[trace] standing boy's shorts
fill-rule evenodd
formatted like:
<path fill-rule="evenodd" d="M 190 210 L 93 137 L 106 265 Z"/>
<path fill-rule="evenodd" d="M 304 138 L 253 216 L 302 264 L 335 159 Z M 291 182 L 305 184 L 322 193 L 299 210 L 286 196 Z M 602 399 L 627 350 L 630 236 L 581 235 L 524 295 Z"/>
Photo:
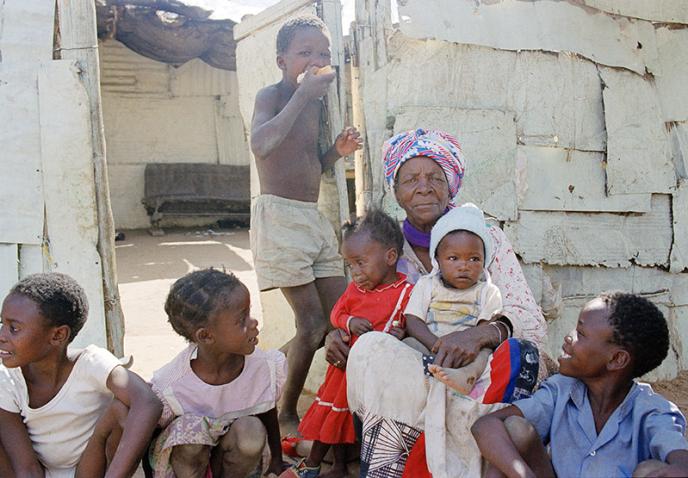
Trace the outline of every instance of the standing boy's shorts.
<path fill-rule="evenodd" d="M 344 276 L 342 259 L 338 251 L 338 242 L 331 224 L 317 209 L 317 204 L 284 198 L 272 195 L 261 195 L 256 198 L 252 206 L 250 238 L 255 268 L 259 289 L 263 291 L 277 288 L 298 286 L 313 282 L 316 278 Z"/>

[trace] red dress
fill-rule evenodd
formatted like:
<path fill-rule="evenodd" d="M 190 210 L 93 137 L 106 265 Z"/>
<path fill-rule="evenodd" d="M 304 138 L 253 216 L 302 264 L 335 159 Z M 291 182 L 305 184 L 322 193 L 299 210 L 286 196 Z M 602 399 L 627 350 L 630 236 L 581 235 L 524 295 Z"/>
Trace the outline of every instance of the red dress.
<path fill-rule="evenodd" d="M 351 413 L 348 409 L 346 376 L 344 371 L 329 364 L 324 382 L 319 389 L 315 400 L 304 416 L 298 429 L 305 440 L 316 440 L 329 444 L 355 443 L 355 435 Z M 334 326 L 348 332 L 347 323 L 350 317 L 366 318 L 372 324 L 374 331 L 386 331 L 391 327 L 394 320 L 401 321 L 413 285 L 406 282 L 406 275 L 397 272 L 397 279 L 394 283 L 380 286 L 370 291 L 360 289 L 354 282 L 350 283 L 346 290 L 336 303 L 331 314 L 331 321 Z M 352 346 L 357 337 L 352 337 Z"/>

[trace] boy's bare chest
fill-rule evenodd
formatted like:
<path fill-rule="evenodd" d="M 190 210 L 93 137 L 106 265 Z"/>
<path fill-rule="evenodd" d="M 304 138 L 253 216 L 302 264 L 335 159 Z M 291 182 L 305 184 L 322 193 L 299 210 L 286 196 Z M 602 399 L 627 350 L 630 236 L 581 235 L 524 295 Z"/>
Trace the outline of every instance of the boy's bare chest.
<path fill-rule="evenodd" d="M 323 103 L 319 100 L 314 100 L 304 107 L 295 120 L 289 135 L 286 140 L 295 144 L 304 145 L 316 145 L 318 141 L 323 110 Z"/>

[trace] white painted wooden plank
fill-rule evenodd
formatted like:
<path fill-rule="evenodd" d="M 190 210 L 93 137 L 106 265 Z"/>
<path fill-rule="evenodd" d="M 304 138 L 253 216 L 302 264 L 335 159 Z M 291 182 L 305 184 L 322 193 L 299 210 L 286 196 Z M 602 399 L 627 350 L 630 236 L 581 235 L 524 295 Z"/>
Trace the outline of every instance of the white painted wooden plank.
<path fill-rule="evenodd" d="M 519 156 L 518 163 L 526 164 L 525 176 L 526 180 L 522 199 L 519 203 L 519 209 L 524 210 L 596 212 L 649 212 L 651 208 L 651 194 L 606 195 L 605 155 L 601 153 L 594 153 L 556 148 L 525 146 L 519 146 L 517 152 Z"/>
<path fill-rule="evenodd" d="M 688 178 L 688 122 L 682 122 L 680 123 L 670 123 L 668 126 L 670 131 L 672 154 L 673 160 L 678 177 Z"/>
<path fill-rule="evenodd" d="M 0 243 L 0 305 L 12 287 L 19 279 L 19 266 L 18 249 L 17 244 Z"/>
<path fill-rule="evenodd" d="M 314 0 L 283 0 L 257 14 L 246 18 L 234 26 L 234 39 L 238 42 L 247 36 L 254 34 L 259 30 L 270 27 L 276 22 L 283 20 L 285 17 L 292 16 L 294 13 L 307 7 L 313 8 Z"/>
<path fill-rule="evenodd" d="M 672 209 L 673 217 L 673 237 L 674 241 L 672 246 L 670 260 L 670 271 L 677 272 L 688 271 L 688 179 L 683 179 L 679 184 L 678 190 L 673 194 L 673 205 Z"/>
<path fill-rule="evenodd" d="M 603 265 L 609 267 L 626 267 L 633 263 L 648 266 L 659 265 L 667 267 L 672 240 L 672 233 L 670 215 L 670 195 L 655 195 L 652 199 L 652 209 L 650 213 L 644 214 L 618 215 L 610 213 L 591 214 L 579 213 L 549 213 L 522 211 L 518 223 L 507 223 L 504 230 L 512 240 L 515 252 L 527 263 L 540 262 L 556 265 Z"/>
<path fill-rule="evenodd" d="M 606 15 L 570 2 L 543 0 L 535 2 L 525 2 L 517 0 L 499 0 L 487 2 L 476 2 L 472 0 L 438 0 L 431 2 L 423 0 L 407 0 L 399 4 L 400 28 L 406 35 L 420 39 L 433 38 L 453 42 L 482 45 L 501 49 L 518 50 L 571 51 L 601 64 L 626 68 L 641 74 L 646 70 L 643 57 L 637 46 L 640 28 L 652 28 L 651 23 Z"/>
<path fill-rule="evenodd" d="M 680 359 L 679 364 L 681 369 L 684 370 L 688 369 L 688 306 L 681 307 L 674 307 L 673 310 L 674 327 L 676 328 L 677 334 L 680 339 L 678 351 Z"/>
<path fill-rule="evenodd" d="M 525 51 L 518 54 L 515 69 L 509 86 L 512 91 L 512 108 L 516 113 L 517 130 L 520 144 L 536 144 L 590 151 L 606 152 L 606 135 L 602 97 L 602 86 L 597 68 L 594 63 L 566 53 L 555 55 L 550 53 Z"/>
<path fill-rule="evenodd" d="M 0 13 L 0 61 L 7 65 L 35 65 L 39 62 L 43 62 L 52 60 L 55 11 L 55 2 L 43 0 L 4 0 Z"/>
<path fill-rule="evenodd" d="M 466 157 L 466 179 L 458 196 L 458 202 L 473 202 L 479 206 L 488 214 L 501 220 L 514 220 L 517 216 L 517 202 L 514 178 L 515 172 L 516 134 L 513 113 L 494 110 L 468 110 L 455 108 L 433 107 L 408 107 L 395 117 L 394 131 L 401 131 L 419 127 L 444 130 L 453 134 L 458 138 Z"/>
<path fill-rule="evenodd" d="M 220 96 L 215 99 L 215 131 L 217 140 L 218 156 L 218 162 L 221 164 L 240 165 L 247 165 L 250 163 L 249 154 L 243 122 L 239 111 L 236 90 L 232 96 Z"/>
<path fill-rule="evenodd" d="M 632 17 L 658 22 L 677 23 L 688 23 L 688 11 L 685 0 L 625 0 L 621 1 L 617 0 L 583 0 L 586 5 L 617 15 Z"/>
<path fill-rule="evenodd" d="M 62 60 L 50 62 L 42 67 L 39 77 L 39 97 L 42 153 L 44 175 L 51 180 L 45 182 L 45 199 L 47 234 L 49 241 L 50 269 L 68 274 L 75 278 L 85 290 L 89 301 L 90 316 L 84 328 L 75 341 L 76 346 L 94 343 L 102 346 L 106 345 L 101 259 L 97 251 L 98 228 L 96 209 L 89 101 L 85 90 L 79 79 L 79 73 L 75 61 Z"/>
<path fill-rule="evenodd" d="M 659 67 L 654 73 L 657 90 L 662 108 L 664 121 L 688 121 L 688 92 L 685 87 L 688 82 L 688 29 L 672 29 L 665 27 L 656 29 L 657 46 Z M 684 7 L 688 13 L 688 2 Z"/>
<path fill-rule="evenodd" d="M 671 147 L 668 134 L 662 118 L 661 108 L 653 85 L 640 76 L 624 71 L 600 67 L 601 76 L 606 86 L 603 93 L 607 134 L 607 160 L 608 194 L 655 193 L 665 193 L 675 189 L 676 179 L 674 167 L 671 157 Z"/>
<path fill-rule="evenodd" d="M 19 67 L 0 63 L 0 135 L 0 143 L 2 150 L 0 157 L 0 166 L 3 172 L 0 176 L 0 212 L 0 242 L 7 243 L 41 244 L 43 228 L 42 176 L 38 103 L 37 76 L 33 67 Z"/>
<path fill-rule="evenodd" d="M 682 273 L 678 274 L 673 274 L 674 282 L 672 288 L 672 295 L 673 303 L 677 305 L 684 306 L 688 306 L 688 273 Z"/>
<path fill-rule="evenodd" d="M 43 256 L 43 245 L 29 245 L 21 244 L 19 247 L 19 278 L 21 279 L 31 274 L 44 272 L 45 263 L 45 259 Z"/>

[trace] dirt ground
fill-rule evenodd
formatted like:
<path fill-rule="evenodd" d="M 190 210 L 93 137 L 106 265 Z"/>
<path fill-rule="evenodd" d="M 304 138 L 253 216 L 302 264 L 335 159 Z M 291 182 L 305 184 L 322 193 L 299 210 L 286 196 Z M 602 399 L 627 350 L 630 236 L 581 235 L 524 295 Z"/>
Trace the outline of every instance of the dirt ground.
<path fill-rule="evenodd" d="M 125 231 L 126 240 L 117 242 L 117 262 L 120 292 L 125 319 L 125 353 L 133 355 L 134 361 L 132 369 L 148 381 L 152 376 L 153 372 L 168 362 L 186 345 L 184 340 L 175 333 L 167 322 L 163 307 L 170 285 L 179 277 L 198 268 L 210 267 L 223 268 L 234 273 L 249 289 L 254 305 L 258 300 L 258 290 L 252 263 L 247 229 L 218 230 L 214 229 L 194 230 L 171 230 L 161 237 L 152 237 L 145 230 Z M 678 405 L 684 414 L 688 414 L 688 370 L 673 380 L 653 383 L 654 389 Z M 300 402 L 299 411 L 302 416 L 313 400 L 313 396 L 303 395 Z M 259 307 L 254 306 L 252 313 L 262 324 Z M 134 477 L 143 478 L 141 470 Z M 356 476 L 356 470 L 352 470 L 350 476 Z"/>

